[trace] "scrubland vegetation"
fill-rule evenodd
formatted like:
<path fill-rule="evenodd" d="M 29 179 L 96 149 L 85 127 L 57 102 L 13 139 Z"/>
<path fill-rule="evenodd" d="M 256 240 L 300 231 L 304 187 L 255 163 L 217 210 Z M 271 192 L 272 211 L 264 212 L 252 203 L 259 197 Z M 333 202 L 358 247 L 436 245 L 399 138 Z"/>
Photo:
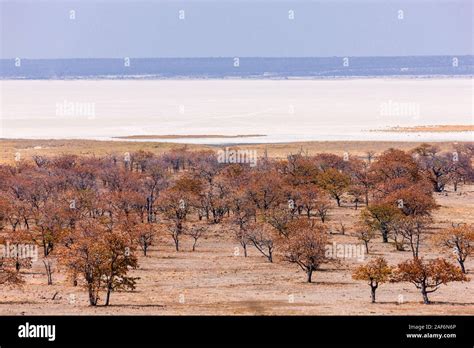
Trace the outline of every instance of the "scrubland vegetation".
<path fill-rule="evenodd" d="M 467 264 L 474 247 L 474 227 L 466 216 L 457 217 L 441 228 L 435 227 L 434 216 L 440 208 L 435 196 L 446 192 L 448 186 L 453 195 L 474 182 L 472 162 L 474 145 L 466 143 L 455 145 L 455 151 L 442 151 L 434 145 L 423 144 L 409 151 L 394 149 L 360 155 L 323 153 L 308 155 L 302 152 L 278 160 L 262 155 L 253 168 L 246 163 L 222 164 L 213 150 L 190 151 L 185 148 L 172 149 L 159 155 L 143 151 L 97 157 L 72 155 L 36 156 L 30 161 L 19 159 L 14 165 L 0 165 L 0 234 L 3 245 L 14 246 L 36 245 L 40 253 L 38 261 L 18 254 L 3 255 L 0 262 L 0 285 L 21 287 L 28 283 L 28 272 L 36 261 L 42 263 L 45 287 L 66 283 L 85 292 L 90 306 L 112 305 L 114 293 L 139 292 L 141 279 L 135 275 L 142 262 L 158 256 L 149 252 L 160 245 L 172 245 L 177 259 L 185 253 L 200 253 L 209 241 L 232 241 L 234 248 L 228 252 L 233 257 L 249 258 L 249 251 L 258 252 L 270 269 L 276 264 L 290 266 L 299 271 L 290 281 L 312 283 L 323 267 L 333 267 L 338 272 L 344 272 L 345 257 L 327 252 L 335 236 L 352 236 L 363 250 L 364 262 L 350 271 L 354 282 L 369 283 L 372 303 L 376 303 L 376 290 L 381 284 L 386 289 L 397 283 L 413 284 L 425 304 L 430 304 L 429 295 L 448 283 L 469 281 Z M 390 264 L 386 259 L 387 254 L 402 254 L 400 263 Z M 374 243 L 390 246 L 386 253 L 372 252 Z M 434 246 L 438 258 L 426 253 L 425 245 Z M 351 211 L 354 219 L 337 218 L 343 211 Z M 159 271 L 147 268 L 148 275 Z M 232 277 L 239 278 L 238 269 Z"/>

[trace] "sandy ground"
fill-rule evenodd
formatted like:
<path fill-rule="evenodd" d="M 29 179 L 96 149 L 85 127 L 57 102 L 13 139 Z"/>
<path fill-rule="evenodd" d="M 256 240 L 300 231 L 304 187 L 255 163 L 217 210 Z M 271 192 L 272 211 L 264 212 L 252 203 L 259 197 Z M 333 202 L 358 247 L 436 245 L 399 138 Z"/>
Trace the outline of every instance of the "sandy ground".
<path fill-rule="evenodd" d="M 294 265 L 286 263 L 277 256 L 275 263 L 270 263 L 254 248 L 250 248 L 249 257 L 235 254 L 237 244 L 226 227 L 222 229 L 215 227 L 204 240 L 200 241 L 195 252 L 191 251 L 191 241 L 185 239 L 182 252 L 174 252 L 170 237 L 164 236 L 153 247 L 148 257 L 139 257 L 140 268 L 131 273 L 139 278 L 136 291 L 113 293 L 110 307 L 89 307 L 85 289 L 69 285 L 63 273 L 54 273 L 55 284 L 48 287 L 40 260 L 32 269 L 25 271 L 26 283 L 21 287 L 3 287 L 0 296 L 0 315 L 62 315 L 66 314 L 93 315 L 113 314 L 132 315 L 256 315 L 373 315 L 378 314 L 407 315 L 459 315 L 474 314 L 474 282 L 454 283 L 443 286 L 430 296 L 432 305 L 422 305 L 419 291 L 410 283 L 382 284 L 377 291 L 377 304 L 370 304 L 369 285 L 351 279 L 352 270 L 361 262 L 356 258 L 343 260 L 339 265 L 328 264 L 314 274 L 313 284 L 305 283 L 305 274 Z M 474 185 L 462 187 L 460 194 L 452 192 L 435 195 L 441 207 L 435 214 L 436 227 L 449 226 L 452 221 L 474 223 Z M 383 244 L 379 237 L 370 244 L 370 257 L 383 255 L 392 265 L 411 257 L 411 251 L 397 252 L 392 244 Z M 359 212 L 345 202 L 341 208 L 334 207 L 331 212 L 329 224 L 336 225 L 342 220 L 349 227 Z M 452 257 L 450 253 L 440 254 L 433 247 L 429 236 L 422 242 L 421 253 L 427 257 L 445 256 Z M 330 241 L 338 243 L 358 243 L 348 230 L 345 235 L 333 234 Z M 474 258 L 470 257 L 466 265 L 471 279 L 474 272 Z"/>

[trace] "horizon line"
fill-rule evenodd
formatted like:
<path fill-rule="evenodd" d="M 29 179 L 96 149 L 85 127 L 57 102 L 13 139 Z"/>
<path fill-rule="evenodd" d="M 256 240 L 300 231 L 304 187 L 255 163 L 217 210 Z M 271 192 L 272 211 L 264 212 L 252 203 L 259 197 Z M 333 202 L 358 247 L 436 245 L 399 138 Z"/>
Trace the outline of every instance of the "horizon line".
<path fill-rule="evenodd" d="M 131 56 L 109 57 L 90 57 L 46 58 L 37 58 L 23 57 L 20 55 L 14 57 L 4 58 L 0 58 L 0 60 L 13 60 L 19 58 L 23 60 L 101 60 L 122 59 L 126 58 L 133 59 L 232 59 L 236 58 L 243 59 L 301 59 L 324 58 L 395 58 L 424 57 L 474 57 L 474 53 L 468 54 L 438 54 L 416 55 L 372 55 L 374 56 L 366 55 L 362 56 L 352 55 L 317 56 L 241 56 L 237 55 L 231 56 L 206 56 L 184 57 L 175 56 L 157 57 L 135 57 Z"/>

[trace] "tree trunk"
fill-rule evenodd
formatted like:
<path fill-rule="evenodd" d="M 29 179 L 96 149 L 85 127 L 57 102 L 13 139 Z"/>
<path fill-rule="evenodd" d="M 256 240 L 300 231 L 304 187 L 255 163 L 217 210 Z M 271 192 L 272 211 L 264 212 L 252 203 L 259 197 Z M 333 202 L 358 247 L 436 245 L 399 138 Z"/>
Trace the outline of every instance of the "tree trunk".
<path fill-rule="evenodd" d="M 340 198 L 339 196 L 334 197 L 336 198 L 337 203 L 338 207 L 341 207 Z"/>
<path fill-rule="evenodd" d="M 388 243 L 388 232 L 386 228 L 384 226 L 381 230 L 383 241 L 383 243 Z"/>
<path fill-rule="evenodd" d="M 52 279 L 52 269 L 50 261 L 46 259 L 46 260 L 43 261 L 45 267 L 47 278 L 47 283 L 48 285 L 52 285 L 53 284 Z"/>
<path fill-rule="evenodd" d="M 464 264 L 464 262 L 462 260 L 458 259 L 458 263 L 460 264 L 461 270 L 463 274 L 466 274 L 466 270 Z"/>
<path fill-rule="evenodd" d="M 376 291 L 377 287 L 373 286 L 371 286 L 371 302 L 374 303 L 376 302 Z"/>
<path fill-rule="evenodd" d="M 92 284 L 89 284 L 88 287 L 89 297 L 89 301 L 91 306 L 96 306 L 97 304 L 98 297 L 95 293 Z"/>
<path fill-rule="evenodd" d="M 421 292 L 422 292 L 423 300 L 424 304 L 430 304 L 430 303 L 427 292 L 426 293 L 426 288 L 424 287 L 422 287 Z"/>
<path fill-rule="evenodd" d="M 366 253 L 369 254 L 369 242 L 368 241 L 364 241 L 366 250 Z"/>
<path fill-rule="evenodd" d="M 307 270 L 307 282 L 310 283 L 312 282 L 312 276 L 313 270 Z"/>
<path fill-rule="evenodd" d="M 105 304 L 105 306 L 108 306 L 110 301 L 110 297 L 112 290 L 113 289 L 109 286 L 107 289 L 106 299 Z"/>

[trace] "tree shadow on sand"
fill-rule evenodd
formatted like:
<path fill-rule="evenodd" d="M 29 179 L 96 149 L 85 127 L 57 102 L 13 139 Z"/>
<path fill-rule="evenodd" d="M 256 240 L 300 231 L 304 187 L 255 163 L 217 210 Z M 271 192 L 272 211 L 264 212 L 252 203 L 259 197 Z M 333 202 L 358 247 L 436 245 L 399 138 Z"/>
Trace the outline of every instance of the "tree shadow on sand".
<path fill-rule="evenodd" d="M 437 301 L 431 301 L 430 299 L 430 303 L 426 306 L 444 305 L 459 306 L 473 306 L 474 304 L 474 303 L 470 302 L 464 303 L 457 302 Z M 396 305 L 401 306 L 411 304 L 417 304 L 424 305 L 422 301 L 405 301 L 402 303 L 400 303 L 396 301 L 377 301 L 373 304 L 375 305 L 379 304 L 384 305 Z"/>
<path fill-rule="evenodd" d="M 303 283 L 305 284 L 316 285 L 333 286 L 337 286 L 350 285 L 354 283 L 346 282 L 334 282 L 322 281 L 314 280 L 310 283 L 306 282 Z"/>
<path fill-rule="evenodd" d="M 109 304 L 108 306 L 102 305 L 97 305 L 97 307 L 105 308 L 109 307 L 112 308 L 121 308 L 119 307 L 127 308 L 131 308 L 135 307 L 140 308 L 159 308 L 163 309 L 167 306 L 164 305 L 154 304 Z"/>
<path fill-rule="evenodd" d="M 0 306 L 5 305 L 16 305 L 33 304 L 40 304 L 41 302 L 26 300 L 12 300 L 10 301 L 0 301 Z"/>

